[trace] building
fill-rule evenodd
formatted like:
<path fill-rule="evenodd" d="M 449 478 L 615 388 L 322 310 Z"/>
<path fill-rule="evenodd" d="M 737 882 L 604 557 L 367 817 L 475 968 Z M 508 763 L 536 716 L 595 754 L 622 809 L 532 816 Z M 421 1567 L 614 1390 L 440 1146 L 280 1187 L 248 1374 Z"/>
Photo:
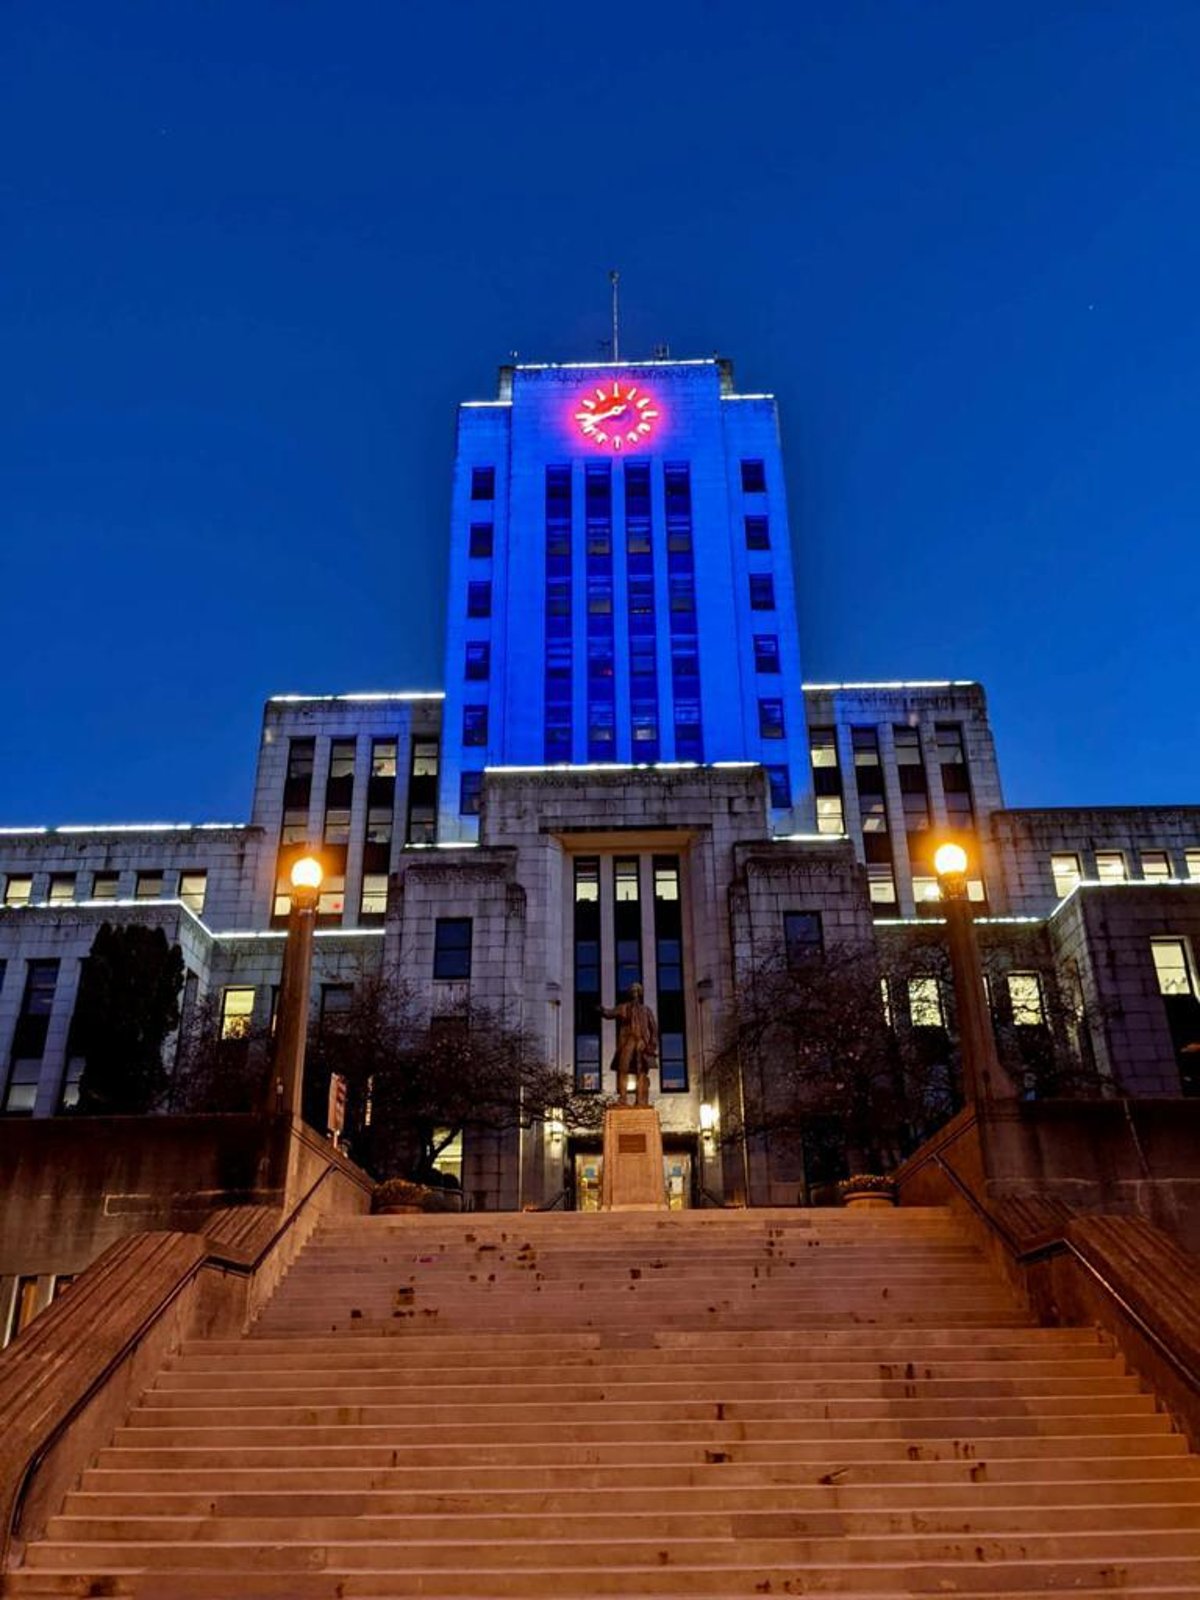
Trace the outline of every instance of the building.
<path fill-rule="evenodd" d="M 998 1021 L 1045 1028 L 1054 995 L 1068 995 L 1098 1072 L 1114 1095 L 1200 1095 L 1200 808 L 1006 809 L 983 688 L 972 682 L 803 683 L 778 426 L 771 396 L 738 393 L 727 361 L 504 367 L 497 396 L 460 409 L 450 536 L 444 691 L 276 697 L 265 708 L 251 814 L 247 823 L 0 829 L 0 1107 L 8 1117 L 50 1117 L 72 1105 L 80 1073 L 68 1037 L 81 963 L 101 922 L 132 918 L 160 926 L 184 951 L 187 1008 L 211 1001 L 225 1031 L 269 1022 L 279 974 L 292 859 L 315 844 L 325 860 L 313 989 L 314 1029 L 365 974 L 387 968 L 439 1015 L 477 1003 L 521 1021 L 586 1092 L 610 1091 L 614 1025 L 598 1014 L 638 979 L 661 1019 L 662 1066 L 655 1085 L 676 1201 L 735 1195 L 756 1203 L 796 1200 L 797 1173 L 769 1148 L 734 1150 L 713 1135 L 739 1115 L 711 1064 L 739 986 L 763 959 L 795 942 L 886 950 L 919 945 L 936 925 L 931 843 L 950 835 L 966 842 Z M 590 1201 L 599 1162 L 595 1140 L 542 1123 L 507 1138 L 481 1139 L 450 1154 L 470 1201 L 483 1208 Z M 896 1026 L 943 1026 L 949 1002 L 935 975 L 918 974 L 888 996 Z"/>

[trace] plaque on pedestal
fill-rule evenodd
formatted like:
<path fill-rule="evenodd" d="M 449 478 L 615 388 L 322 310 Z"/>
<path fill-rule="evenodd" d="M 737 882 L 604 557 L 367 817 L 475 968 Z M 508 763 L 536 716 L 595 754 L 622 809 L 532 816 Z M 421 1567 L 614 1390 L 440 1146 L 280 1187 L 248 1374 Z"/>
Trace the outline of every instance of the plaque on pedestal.
<path fill-rule="evenodd" d="M 657 1112 L 653 1107 L 615 1106 L 605 1112 L 601 1210 L 633 1210 L 666 1209 L 661 1128 Z"/>

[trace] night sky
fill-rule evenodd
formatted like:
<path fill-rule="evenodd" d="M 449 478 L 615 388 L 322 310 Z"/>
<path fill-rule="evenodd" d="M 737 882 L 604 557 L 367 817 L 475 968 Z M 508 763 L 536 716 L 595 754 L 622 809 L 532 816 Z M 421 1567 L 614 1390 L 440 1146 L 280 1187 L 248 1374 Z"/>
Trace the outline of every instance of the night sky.
<path fill-rule="evenodd" d="M 245 818 L 262 700 L 271 692 L 438 687 L 454 403 L 491 396 L 503 360 L 591 360 L 607 331 L 609 267 L 622 271 L 625 354 L 729 355 L 744 390 L 773 389 L 782 404 L 806 680 L 977 677 L 987 685 L 1010 804 L 1200 801 L 1197 695 L 1200 618 L 1200 5 L 807 0 L 729 3 L 314 3 L 9 0 L 0 13 L 0 575 L 7 694 L 0 736 L 0 823 Z"/>

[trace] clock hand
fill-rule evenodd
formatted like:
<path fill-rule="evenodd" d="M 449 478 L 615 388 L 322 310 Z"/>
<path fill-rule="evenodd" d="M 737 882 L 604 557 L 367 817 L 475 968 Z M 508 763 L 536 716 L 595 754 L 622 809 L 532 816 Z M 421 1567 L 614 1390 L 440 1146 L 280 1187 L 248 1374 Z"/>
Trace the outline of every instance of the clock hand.
<path fill-rule="evenodd" d="M 625 404 L 619 403 L 604 411 L 586 411 L 578 414 L 578 418 L 581 422 L 594 424 L 623 414 L 627 408 Z"/>

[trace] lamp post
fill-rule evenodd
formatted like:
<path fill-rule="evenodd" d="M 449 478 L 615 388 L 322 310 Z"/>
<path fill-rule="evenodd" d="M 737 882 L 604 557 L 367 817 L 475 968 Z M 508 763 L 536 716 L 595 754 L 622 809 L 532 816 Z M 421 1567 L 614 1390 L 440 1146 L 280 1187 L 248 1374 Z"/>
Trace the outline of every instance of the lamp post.
<path fill-rule="evenodd" d="M 301 1114 L 313 944 L 318 901 L 324 871 L 316 857 L 304 856 L 293 864 L 290 875 L 292 890 L 280 985 L 272 1071 L 272 1109 L 295 1118 Z"/>
<path fill-rule="evenodd" d="M 975 1105 L 981 1120 L 985 1109 L 993 1100 L 1000 1069 L 967 887 L 967 852 L 957 843 L 945 843 L 936 850 L 934 861 L 944 907 L 962 1054 L 964 1098 Z"/>

